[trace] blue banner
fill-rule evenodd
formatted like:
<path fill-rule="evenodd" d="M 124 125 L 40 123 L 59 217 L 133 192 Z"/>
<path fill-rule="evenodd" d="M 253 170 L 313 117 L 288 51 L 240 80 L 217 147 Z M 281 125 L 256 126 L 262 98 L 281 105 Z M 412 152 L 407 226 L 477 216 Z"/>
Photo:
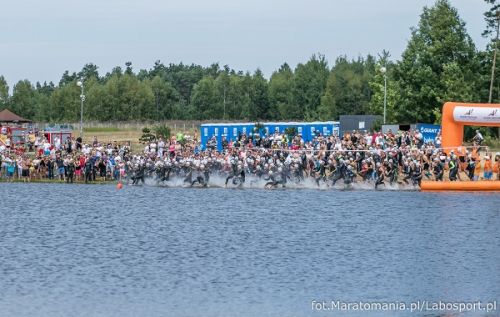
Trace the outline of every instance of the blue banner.
<path fill-rule="evenodd" d="M 417 128 L 420 133 L 422 133 L 424 139 L 424 143 L 428 143 L 430 142 L 434 143 L 437 136 L 440 132 L 441 131 L 441 127 L 440 125 L 428 124 L 417 124 Z"/>

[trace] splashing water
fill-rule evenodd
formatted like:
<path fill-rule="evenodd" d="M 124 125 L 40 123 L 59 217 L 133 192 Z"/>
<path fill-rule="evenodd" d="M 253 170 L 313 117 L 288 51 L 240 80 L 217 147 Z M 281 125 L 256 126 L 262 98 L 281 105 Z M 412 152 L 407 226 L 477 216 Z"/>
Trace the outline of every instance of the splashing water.
<path fill-rule="evenodd" d="M 152 186 L 179 188 L 217 188 L 240 189 L 299 189 L 335 190 L 375 190 L 375 185 L 371 182 L 357 182 L 349 184 L 344 184 L 342 180 L 338 181 L 333 187 L 330 180 L 329 182 L 320 181 L 318 185 L 314 179 L 308 178 L 301 181 L 300 182 L 288 181 L 284 187 L 280 184 L 274 187 L 266 187 L 267 180 L 252 176 L 247 176 L 245 182 L 234 184 L 231 179 L 226 185 L 226 178 L 219 175 L 212 175 L 206 187 L 203 186 L 197 183 L 193 186 L 180 177 L 176 177 L 163 182 L 150 178 L 145 178 L 145 185 Z M 412 185 L 396 183 L 392 185 L 388 182 L 378 186 L 377 191 L 381 190 L 400 191 L 419 191 L 418 187 Z"/>

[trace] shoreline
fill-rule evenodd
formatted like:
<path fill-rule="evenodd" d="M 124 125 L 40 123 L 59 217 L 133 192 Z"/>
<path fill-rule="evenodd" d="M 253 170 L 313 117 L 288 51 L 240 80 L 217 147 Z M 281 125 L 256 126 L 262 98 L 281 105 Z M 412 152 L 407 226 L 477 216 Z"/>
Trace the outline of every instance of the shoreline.
<path fill-rule="evenodd" d="M 99 181 L 89 182 L 85 183 L 84 181 L 73 181 L 73 183 L 68 183 L 65 181 L 58 180 L 42 179 L 33 179 L 29 181 L 26 181 L 22 179 L 14 179 L 11 181 L 5 178 L 0 178 L 0 183 L 27 183 L 48 184 L 65 184 L 69 185 L 73 184 L 94 185 L 106 185 L 111 184 L 115 185 L 119 182 L 115 180 L 105 181 Z"/>

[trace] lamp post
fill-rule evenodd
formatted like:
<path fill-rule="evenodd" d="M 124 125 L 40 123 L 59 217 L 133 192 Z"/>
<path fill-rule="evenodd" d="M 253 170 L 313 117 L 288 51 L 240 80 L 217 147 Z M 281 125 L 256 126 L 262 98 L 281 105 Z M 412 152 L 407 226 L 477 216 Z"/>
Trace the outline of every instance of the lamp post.
<path fill-rule="evenodd" d="M 81 93 L 80 98 L 81 102 L 80 121 L 80 137 L 84 136 L 83 135 L 83 106 L 85 98 L 84 91 L 84 86 L 83 79 L 81 79 L 77 81 L 77 86 L 81 87 Z"/>
<path fill-rule="evenodd" d="M 386 124 L 386 116 L 387 98 L 387 71 L 386 67 L 381 67 L 380 70 L 381 72 L 384 76 L 384 100 L 383 119 L 383 123 Z"/>

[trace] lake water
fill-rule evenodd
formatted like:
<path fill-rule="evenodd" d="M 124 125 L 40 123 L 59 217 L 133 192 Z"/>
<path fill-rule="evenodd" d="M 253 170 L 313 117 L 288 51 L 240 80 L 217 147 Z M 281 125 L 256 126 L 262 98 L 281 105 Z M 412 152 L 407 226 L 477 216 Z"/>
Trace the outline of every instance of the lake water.
<path fill-rule="evenodd" d="M 500 193 L 429 193 L 394 191 L 366 191 L 183 189 L 125 186 L 121 191 L 110 185 L 18 184 L 1 183 L 0 191 L 0 316 L 174 316 L 243 317 L 266 316 L 336 316 L 411 315 L 406 311 L 389 312 L 313 311 L 312 301 L 410 302 L 419 300 L 438 301 L 498 301 L 496 313 L 474 312 L 474 316 L 499 316 L 500 310 Z M 410 316 L 444 316 L 439 312 L 420 312 Z"/>

